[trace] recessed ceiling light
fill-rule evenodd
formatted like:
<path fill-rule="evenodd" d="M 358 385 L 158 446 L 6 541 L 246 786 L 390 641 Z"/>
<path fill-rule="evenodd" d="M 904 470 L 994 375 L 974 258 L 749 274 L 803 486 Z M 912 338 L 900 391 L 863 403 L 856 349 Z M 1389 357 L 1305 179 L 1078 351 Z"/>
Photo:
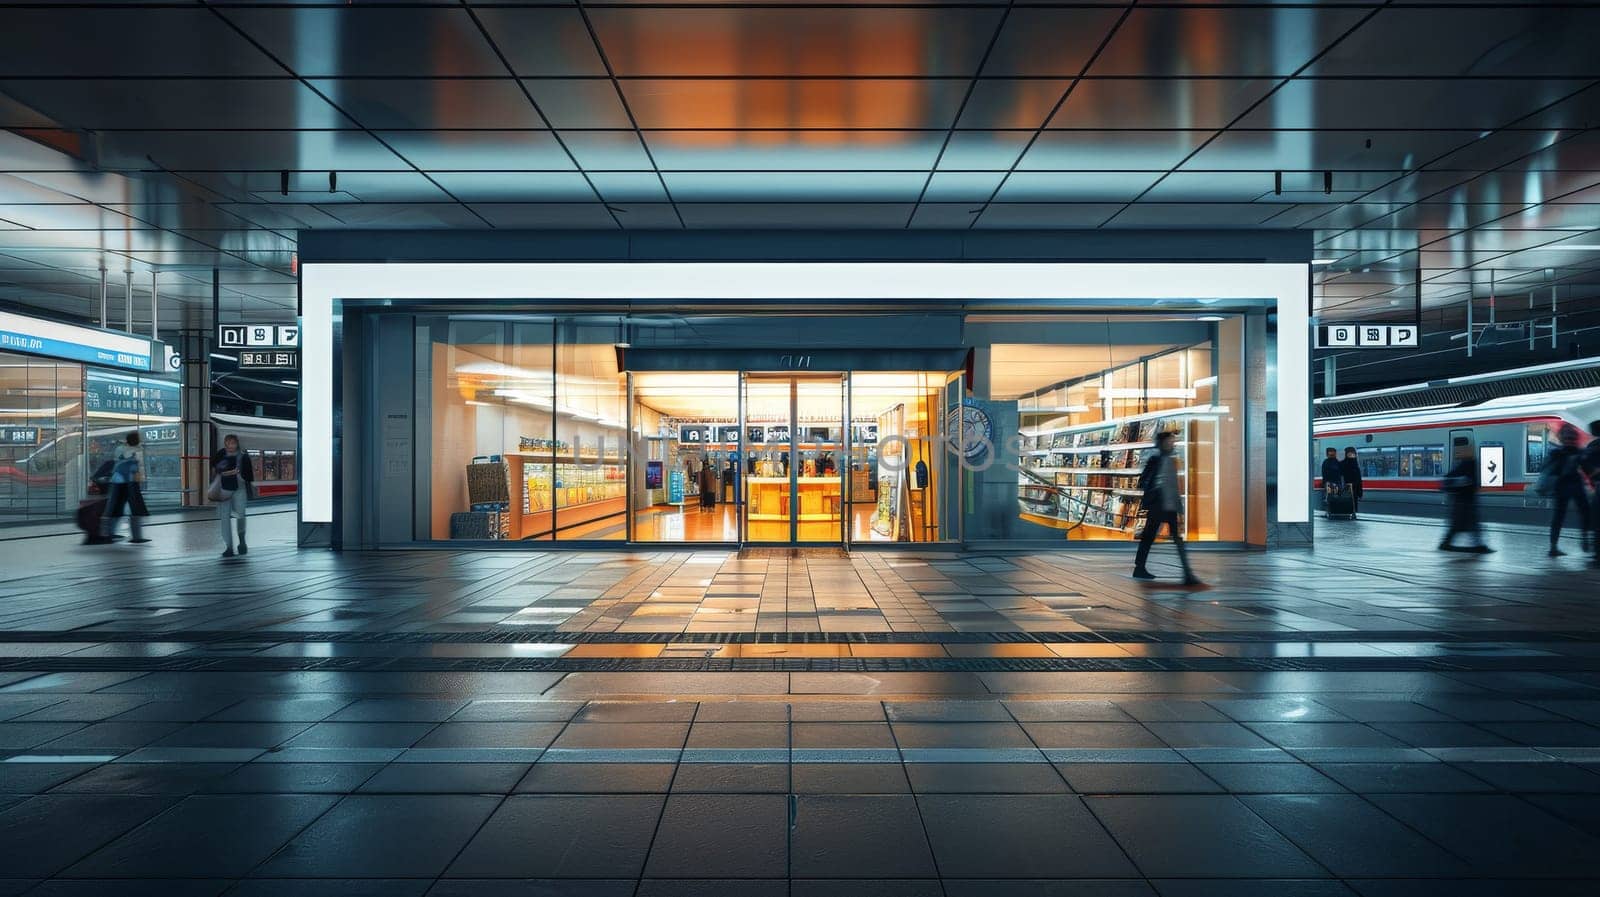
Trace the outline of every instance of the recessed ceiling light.
<path fill-rule="evenodd" d="M 1552 246 L 1534 247 L 1535 249 L 1550 250 L 1596 251 L 1600 251 L 1600 244 L 1562 244 Z"/>
<path fill-rule="evenodd" d="M 1314 266 L 1325 266 L 1333 264 L 1338 259 L 1330 258 L 1317 258 L 1311 260 L 1310 264 Z"/>

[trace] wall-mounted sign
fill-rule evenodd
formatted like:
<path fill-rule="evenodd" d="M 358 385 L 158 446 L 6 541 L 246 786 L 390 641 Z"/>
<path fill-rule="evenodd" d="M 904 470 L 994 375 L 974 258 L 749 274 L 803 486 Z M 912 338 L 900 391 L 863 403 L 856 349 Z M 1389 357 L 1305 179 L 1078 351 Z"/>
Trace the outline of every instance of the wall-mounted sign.
<path fill-rule="evenodd" d="M 37 445 L 40 440 L 40 427 L 14 426 L 0 427 L 0 445 Z"/>
<path fill-rule="evenodd" d="M 299 344 L 299 327 L 294 325 L 246 324 L 218 324 L 218 346 L 222 348 L 297 348 Z"/>
<path fill-rule="evenodd" d="M 740 430 L 738 426 L 722 426 L 717 428 L 718 435 L 717 442 L 735 444 L 740 443 Z"/>
<path fill-rule="evenodd" d="M 766 442 L 765 428 L 761 426 L 747 426 L 746 430 L 747 442 L 753 444 Z"/>
<path fill-rule="evenodd" d="M 1416 325 L 1366 324 L 1365 323 L 1319 325 L 1316 330 L 1318 348 L 1414 348 L 1420 345 L 1419 329 Z"/>
<path fill-rule="evenodd" d="M 765 428 L 765 441 L 769 443 L 787 443 L 790 439 L 790 428 L 787 426 L 770 426 Z"/>
<path fill-rule="evenodd" d="M 86 375 L 85 404 L 89 413 L 100 413 L 177 418 L 180 407 L 180 388 L 177 382 L 137 377 L 121 374 L 91 370 Z"/>
<path fill-rule="evenodd" d="M 164 360 L 163 369 L 168 373 L 178 373 L 182 365 L 182 359 L 177 350 L 170 346 L 163 346 L 164 352 L 163 351 Z"/>
<path fill-rule="evenodd" d="M 709 433 L 708 428 L 703 426 L 680 426 L 678 442 L 686 444 L 703 444 L 708 441 Z"/>
<path fill-rule="evenodd" d="M 658 489 L 662 487 L 663 469 L 663 462 L 659 460 L 651 460 L 646 462 L 645 475 L 645 485 L 646 489 Z"/>
<path fill-rule="evenodd" d="M 240 369 L 291 369 L 299 367 L 298 351 L 278 349 L 276 350 L 250 350 L 240 351 L 238 355 Z"/>
<path fill-rule="evenodd" d="M 152 370 L 155 342 L 126 333 L 117 333 L 0 311 L 0 351 L 15 351 L 61 359 L 147 372 Z"/>
<path fill-rule="evenodd" d="M 866 424 L 855 426 L 855 442 L 868 445 L 876 444 L 878 440 L 878 424 Z"/>
<path fill-rule="evenodd" d="M 1502 444 L 1479 444 L 1479 462 L 1480 466 L 1479 483 L 1481 488 L 1503 488 L 1505 484 L 1504 469 L 1505 464 L 1504 460 L 1505 450 Z"/>

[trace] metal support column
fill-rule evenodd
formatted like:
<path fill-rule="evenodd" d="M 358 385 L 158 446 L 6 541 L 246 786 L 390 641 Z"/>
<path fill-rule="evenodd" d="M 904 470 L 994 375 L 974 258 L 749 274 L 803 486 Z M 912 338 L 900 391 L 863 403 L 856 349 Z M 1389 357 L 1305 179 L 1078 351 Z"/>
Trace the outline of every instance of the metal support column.
<path fill-rule="evenodd" d="M 181 484 L 184 505 L 192 508 L 205 505 L 204 493 L 209 483 L 210 458 L 213 451 L 210 414 L 210 352 L 212 345 L 212 329 L 184 329 L 179 332 L 179 344 L 181 348 L 181 391 L 180 395 L 181 441 L 183 458 Z"/>
<path fill-rule="evenodd" d="M 124 327 L 125 331 L 131 334 L 133 330 L 134 300 L 133 271 L 129 268 L 125 273 L 125 318 Z"/>
<path fill-rule="evenodd" d="M 99 326 L 104 329 L 108 327 L 108 271 L 102 266 L 99 271 L 100 284 Z"/>
<path fill-rule="evenodd" d="M 1324 385 L 1323 396 L 1330 397 L 1337 395 L 1337 368 L 1335 356 L 1324 357 Z"/>
<path fill-rule="evenodd" d="M 159 296 L 158 283 L 158 272 L 152 269 L 151 276 L 151 299 L 150 303 L 151 321 L 151 338 L 159 341 L 159 323 L 158 300 Z"/>

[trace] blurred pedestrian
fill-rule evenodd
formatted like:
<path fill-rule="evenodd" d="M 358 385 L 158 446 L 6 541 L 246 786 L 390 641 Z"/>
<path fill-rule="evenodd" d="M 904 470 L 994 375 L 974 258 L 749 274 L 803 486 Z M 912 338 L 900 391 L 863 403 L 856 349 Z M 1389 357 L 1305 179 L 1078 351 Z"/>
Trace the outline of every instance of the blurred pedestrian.
<path fill-rule="evenodd" d="M 1592 438 L 1584 450 L 1581 459 L 1580 468 L 1590 494 L 1590 530 L 1589 534 L 1590 546 L 1594 552 L 1594 563 L 1600 567 L 1600 419 L 1589 423 L 1589 431 Z"/>
<path fill-rule="evenodd" d="M 1344 457 L 1341 463 L 1341 473 L 1344 485 L 1350 492 L 1352 503 L 1352 519 L 1358 513 L 1360 501 L 1364 493 L 1361 470 L 1355 448 L 1346 446 Z"/>
<path fill-rule="evenodd" d="M 112 459 L 112 468 L 108 489 L 107 506 L 101 522 L 101 535 L 105 541 L 111 541 L 114 537 L 118 517 L 126 510 L 129 516 L 130 544 L 140 544 L 152 541 L 142 535 L 142 520 L 148 516 L 148 510 L 142 495 L 142 484 L 145 480 L 144 459 L 140 434 L 136 429 L 128 433 L 124 444 L 117 448 Z"/>
<path fill-rule="evenodd" d="M 1146 567 L 1151 548 L 1163 525 L 1167 528 L 1175 545 L 1182 568 L 1185 585 L 1198 586 L 1204 585 L 1193 573 L 1189 565 L 1181 533 L 1181 501 L 1175 457 L 1176 433 L 1169 431 L 1157 435 L 1157 451 L 1147 462 L 1138 480 L 1139 487 L 1143 492 L 1142 505 L 1146 512 L 1146 524 L 1140 536 L 1133 575 L 1137 579 L 1149 580 L 1156 578 Z"/>
<path fill-rule="evenodd" d="M 1539 495 L 1554 498 L 1554 504 L 1550 527 L 1550 558 L 1566 554 L 1558 546 L 1569 504 L 1577 507 L 1580 524 L 1580 540 L 1586 542 L 1590 528 L 1590 501 L 1582 467 L 1584 450 L 1581 444 L 1582 436 L 1577 427 L 1565 422 L 1559 430 L 1560 445 L 1548 454 L 1535 487 Z"/>
<path fill-rule="evenodd" d="M 1453 541 L 1458 533 L 1467 533 L 1472 537 L 1473 545 L 1465 550 L 1481 554 L 1493 552 L 1483 541 L 1477 507 L 1478 479 L 1476 462 L 1471 446 L 1457 446 L 1454 465 L 1446 475 L 1441 484 L 1441 489 L 1450 496 L 1449 528 L 1439 548 L 1445 551 L 1464 550 L 1456 548 Z"/>

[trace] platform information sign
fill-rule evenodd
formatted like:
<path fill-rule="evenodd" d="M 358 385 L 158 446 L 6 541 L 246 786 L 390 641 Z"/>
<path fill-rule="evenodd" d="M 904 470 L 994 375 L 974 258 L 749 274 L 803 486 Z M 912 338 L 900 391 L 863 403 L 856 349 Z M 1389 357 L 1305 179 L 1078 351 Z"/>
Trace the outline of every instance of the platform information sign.
<path fill-rule="evenodd" d="M 1417 348 L 1420 344 L 1420 333 L 1417 325 L 1409 324 L 1402 325 L 1352 323 L 1321 325 L 1316 327 L 1316 348 Z"/>
<path fill-rule="evenodd" d="M 1480 465 L 1479 482 L 1481 488 L 1503 488 L 1505 484 L 1504 473 L 1505 457 L 1505 449 L 1503 445 L 1497 444 L 1481 444 L 1479 448 L 1479 461 Z"/>
<path fill-rule="evenodd" d="M 146 338 L 0 311 L 0 351 L 14 351 L 144 372 L 151 372 L 154 347 L 161 345 Z"/>

